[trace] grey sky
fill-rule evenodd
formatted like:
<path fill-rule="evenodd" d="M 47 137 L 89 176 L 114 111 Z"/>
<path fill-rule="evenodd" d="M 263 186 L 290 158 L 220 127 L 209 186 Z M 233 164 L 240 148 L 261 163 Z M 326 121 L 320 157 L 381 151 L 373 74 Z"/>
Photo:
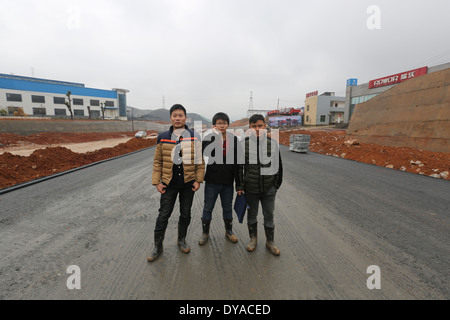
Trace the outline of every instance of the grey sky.
<path fill-rule="evenodd" d="M 87 87 L 109 89 L 117 87 L 129 89 L 128 105 L 143 109 L 156 109 L 162 107 L 164 95 L 166 109 L 175 103 L 181 103 L 189 110 L 211 118 L 217 111 L 225 111 L 234 119 L 245 118 L 252 90 L 254 109 L 275 109 L 280 98 L 280 107 L 303 107 L 306 93 L 314 91 L 334 91 L 338 95 L 344 95 L 347 78 L 358 78 L 359 84 L 380 77 L 425 66 L 432 66 L 450 61 L 450 0 L 370 0 L 315 0 L 311 1 L 291 0 L 127 0 L 72 0 L 0 0 L 0 37 L 2 45 L 0 52 L 0 73 L 12 73 L 31 77 L 33 68 L 36 77 L 85 83 Z M 380 29 L 369 29 L 366 22 L 375 16 L 366 11 L 371 4 L 380 8 Z"/>

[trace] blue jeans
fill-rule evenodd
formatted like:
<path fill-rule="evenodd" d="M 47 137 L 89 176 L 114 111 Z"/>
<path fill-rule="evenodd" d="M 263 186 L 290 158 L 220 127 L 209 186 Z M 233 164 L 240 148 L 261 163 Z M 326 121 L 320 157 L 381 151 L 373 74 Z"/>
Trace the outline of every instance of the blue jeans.
<path fill-rule="evenodd" d="M 204 206 L 202 220 L 212 220 L 212 212 L 214 208 L 218 195 L 220 194 L 221 201 L 223 212 L 223 220 L 233 220 L 232 211 L 233 191 L 233 185 L 227 185 L 206 183 L 205 185 Z"/>

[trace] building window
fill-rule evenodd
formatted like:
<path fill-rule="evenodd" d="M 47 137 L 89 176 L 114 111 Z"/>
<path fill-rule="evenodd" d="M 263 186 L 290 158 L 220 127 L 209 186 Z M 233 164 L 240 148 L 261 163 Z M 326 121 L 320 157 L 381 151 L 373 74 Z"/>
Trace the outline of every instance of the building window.
<path fill-rule="evenodd" d="M 54 100 L 54 104 L 65 104 L 65 98 L 63 97 L 54 97 L 53 100 Z"/>
<path fill-rule="evenodd" d="M 15 113 L 16 111 L 19 112 L 19 107 L 7 107 L 8 115 L 14 115 L 14 111 Z"/>
<path fill-rule="evenodd" d="M 90 105 L 93 106 L 100 106 L 100 104 L 99 100 L 90 100 Z"/>
<path fill-rule="evenodd" d="M 114 101 L 105 101 L 105 106 L 108 107 L 114 107 Z"/>
<path fill-rule="evenodd" d="M 335 107 L 338 107 L 338 103 L 335 103 Z"/>
<path fill-rule="evenodd" d="M 73 100 L 73 105 L 84 105 L 83 99 L 75 98 Z"/>
<path fill-rule="evenodd" d="M 55 115 L 60 116 L 66 116 L 66 109 L 54 109 L 54 111 Z"/>
<path fill-rule="evenodd" d="M 77 109 L 73 110 L 74 114 L 74 116 L 84 116 L 84 110 L 75 110 Z"/>
<path fill-rule="evenodd" d="M 22 96 L 23 95 L 19 94 L 6 93 L 6 95 L 7 101 L 16 102 L 22 102 Z"/>
<path fill-rule="evenodd" d="M 100 111 L 98 110 L 91 110 L 91 118 L 94 119 L 99 119 L 100 117 Z"/>
<path fill-rule="evenodd" d="M 321 115 L 320 118 L 320 122 L 325 122 L 326 120 L 326 116 L 325 115 Z"/>
<path fill-rule="evenodd" d="M 353 97 L 351 99 L 351 104 L 357 104 L 365 102 L 371 99 L 377 95 L 379 93 L 373 93 L 375 94 L 370 94 L 361 96 Z"/>
<path fill-rule="evenodd" d="M 32 98 L 32 102 L 35 103 L 45 103 L 45 96 L 40 96 L 32 95 L 31 98 Z"/>
<path fill-rule="evenodd" d="M 307 105 L 307 111 L 309 111 L 309 105 Z"/>
<path fill-rule="evenodd" d="M 32 108 L 33 112 L 33 115 L 37 115 L 42 116 L 46 115 L 46 108 Z"/>
<path fill-rule="evenodd" d="M 306 122 L 309 122 L 309 115 L 307 115 L 306 118 Z"/>

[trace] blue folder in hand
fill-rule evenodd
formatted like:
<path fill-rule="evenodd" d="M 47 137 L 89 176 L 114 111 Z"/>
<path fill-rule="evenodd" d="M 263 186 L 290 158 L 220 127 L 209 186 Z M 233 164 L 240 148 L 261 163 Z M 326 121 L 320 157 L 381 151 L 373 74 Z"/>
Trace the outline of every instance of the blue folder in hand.
<path fill-rule="evenodd" d="M 237 215 L 238 219 L 239 222 L 242 223 L 245 215 L 245 213 L 248 208 L 246 198 L 244 194 L 241 195 L 237 195 L 235 201 L 234 205 L 234 209 Z"/>

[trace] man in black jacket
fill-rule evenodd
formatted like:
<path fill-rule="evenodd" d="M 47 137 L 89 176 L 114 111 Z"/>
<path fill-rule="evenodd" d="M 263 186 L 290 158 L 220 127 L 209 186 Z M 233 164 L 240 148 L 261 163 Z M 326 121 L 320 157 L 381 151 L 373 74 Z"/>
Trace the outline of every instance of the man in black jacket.
<path fill-rule="evenodd" d="M 202 218 L 202 235 L 199 241 L 199 245 L 204 245 L 208 242 L 210 225 L 212 218 L 212 213 L 218 196 L 220 195 L 223 212 L 223 216 L 225 227 L 225 237 L 233 243 L 238 242 L 238 238 L 233 234 L 232 227 L 233 215 L 232 217 L 233 184 L 236 179 L 236 190 L 239 195 L 243 191 L 242 183 L 238 182 L 239 176 L 238 157 L 243 155 L 239 142 L 236 136 L 227 131 L 230 121 L 228 115 L 221 112 L 215 115 L 212 119 L 213 127 L 212 133 L 205 136 L 202 143 L 203 155 L 208 158 L 205 177 L 205 187 L 204 206 Z"/>
<path fill-rule="evenodd" d="M 274 245 L 274 214 L 276 194 L 281 185 L 283 176 L 283 171 L 279 144 L 273 139 L 267 136 L 265 120 L 262 115 L 256 114 L 249 118 L 249 127 L 252 131 L 249 137 L 245 137 L 244 146 L 245 164 L 239 166 L 239 181 L 243 183 L 248 206 L 249 206 L 247 218 L 250 240 L 247 246 L 247 251 L 252 252 L 256 249 L 257 241 L 257 218 L 259 203 L 261 203 L 264 220 L 264 228 L 266 236 L 266 247 L 276 256 L 280 255 L 280 250 Z"/>

